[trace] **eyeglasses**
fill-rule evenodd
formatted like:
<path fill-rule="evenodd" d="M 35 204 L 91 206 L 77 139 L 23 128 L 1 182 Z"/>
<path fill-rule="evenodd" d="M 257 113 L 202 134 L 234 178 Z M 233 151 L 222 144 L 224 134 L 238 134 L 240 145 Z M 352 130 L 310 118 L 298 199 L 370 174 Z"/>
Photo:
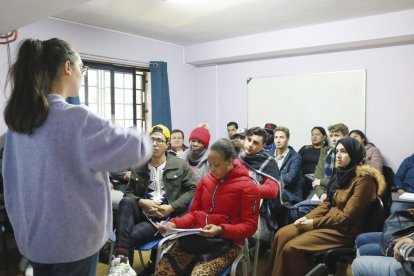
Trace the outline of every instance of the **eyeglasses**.
<path fill-rule="evenodd" d="M 81 69 L 82 76 L 86 76 L 87 73 L 89 68 L 88 66 L 83 65 L 82 64 Z"/>
<path fill-rule="evenodd" d="M 157 145 L 162 145 L 165 141 L 166 143 L 166 141 L 160 138 L 155 138 L 151 137 L 153 144 L 155 141 Z"/>

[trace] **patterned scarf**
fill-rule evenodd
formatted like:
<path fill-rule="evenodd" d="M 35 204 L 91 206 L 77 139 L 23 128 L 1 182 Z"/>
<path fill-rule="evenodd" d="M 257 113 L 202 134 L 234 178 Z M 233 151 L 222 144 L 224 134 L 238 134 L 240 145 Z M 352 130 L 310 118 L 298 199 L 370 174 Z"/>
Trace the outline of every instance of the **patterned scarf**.
<path fill-rule="evenodd" d="M 246 155 L 245 151 L 240 154 L 240 160 L 249 168 L 254 171 L 258 174 L 271 178 L 273 180 L 278 182 L 278 179 L 280 179 L 280 174 L 279 169 L 276 162 L 274 158 L 270 156 L 263 151 L 253 155 Z"/>

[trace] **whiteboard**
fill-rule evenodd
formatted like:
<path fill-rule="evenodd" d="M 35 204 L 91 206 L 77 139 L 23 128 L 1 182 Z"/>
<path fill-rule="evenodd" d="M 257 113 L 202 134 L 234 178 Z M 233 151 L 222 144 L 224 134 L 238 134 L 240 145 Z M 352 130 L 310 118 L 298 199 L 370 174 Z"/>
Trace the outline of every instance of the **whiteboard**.
<path fill-rule="evenodd" d="M 328 133 L 328 126 L 338 123 L 343 123 L 348 126 L 349 130 L 358 129 L 365 132 L 366 106 L 366 70 L 355 70 L 353 71 L 329 72 L 298 75 L 262 77 L 253 77 L 248 80 L 248 128 L 258 126 L 263 127 L 265 123 L 274 123 L 279 126 L 289 127 L 290 133 L 290 139 L 289 144 L 297 151 L 304 145 L 311 144 L 310 132 L 313 126 L 323 126 Z"/>

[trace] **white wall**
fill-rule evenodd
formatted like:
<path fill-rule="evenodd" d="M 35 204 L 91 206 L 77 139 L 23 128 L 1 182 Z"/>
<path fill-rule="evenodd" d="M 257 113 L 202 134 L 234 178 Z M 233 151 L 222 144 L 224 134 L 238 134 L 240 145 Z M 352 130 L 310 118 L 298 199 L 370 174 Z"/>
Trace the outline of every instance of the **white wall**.
<path fill-rule="evenodd" d="M 217 85 L 218 103 L 215 113 L 210 111 L 207 121 L 216 122 L 219 127 L 217 135 L 214 139 L 226 136 L 225 128 L 228 121 L 236 120 L 240 126 L 247 126 L 247 88 L 246 81 L 248 77 L 296 74 L 363 69 L 367 71 L 367 88 L 366 131 L 368 139 L 375 143 L 382 152 L 388 164 L 396 170 L 403 159 L 414 152 L 414 128 L 412 124 L 412 118 L 414 118 L 414 45 L 390 47 L 314 55 L 249 62 L 219 65 L 217 69 L 217 78 L 205 67 L 198 69 L 197 76 L 197 84 L 202 90 L 202 87 Z M 201 93 L 198 102 L 212 102 L 215 98 L 215 93 L 211 90 L 211 94 Z M 275 117 L 275 123 L 280 123 L 284 119 Z M 327 102 L 315 108 L 322 108 Z M 286 114 L 286 116 L 296 116 L 296 114 Z M 276 109 L 278 103 L 274 103 Z"/>
<path fill-rule="evenodd" d="M 387 164 L 396 170 L 403 159 L 414 152 L 414 128 L 411 121 L 414 116 L 414 40 L 414 9 L 397 12 L 277 31 L 196 44 L 185 47 L 185 59 L 187 63 L 205 67 L 197 68 L 197 82 L 199 102 L 210 104 L 216 103 L 214 110 L 204 106 L 202 110 L 210 110 L 204 116 L 209 122 L 214 122 L 218 127 L 213 134 L 213 140 L 219 137 L 226 137 L 226 122 L 237 121 L 241 127 L 247 127 L 247 79 L 251 77 L 286 75 L 355 70 L 367 70 L 366 121 L 366 133 L 369 140 L 376 144 L 382 152 Z M 283 118 L 269 118 L 269 122 L 274 122 L 279 125 L 283 125 Z M 205 94 L 206 86 L 215 90 Z M 324 103 L 314 108 L 323 108 Z M 286 114 L 286 116 L 297 116 L 297 114 Z M 274 102 L 275 109 L 280 103 Z"/>
<path fill-rule="evenodd" d="M 397 12 L 332 22 L 257 34 L 185 46 L 185 57 L 187 64 L 202 65 L 245 61 L 249 60 L 321 53 L 332 51 L 340 51 L 361 48 L 370 48 L 400 43 L 414 43 L 414 10 L 408 10 Z"/>
<path fill-rule="evenodd" d="M 410 43 L 410 38 L 414 33 L 411 22 L 414 11 L 321 25 L 317 36 L 312 38 L 313 45 L 318 45 L 319 53 L 315 54 L 315 49 L 306 49 L 302 38 L 302 52 L 295 51 L 295 37 L 309 37 L 310 26 L 276 34 L 279 40 L 275 41 L 275 33 L 261 34 L 256 37 L 253 44 L 258 45 L 272 43 L 274 51 L 280 49 L 272 58 L 272 47 L 265 50 L 242 44 L 244 38 L 231 39 L 205 45 L 195 45 L 185 49 L 186 60 L 195 64 L 205 64 L 214 60 L 232 63 L 195 68 L 190 65 L 183 64 L 183 51 L 182 47 L 134 36 L 47 19 L 20 29 L 20 39 L 27 37 L 45 39 L 56 36 L 68 40 L 77 47 L 80 52 L 142 62 L 153 60 L 162 60 L 168 62 L 168 66 L 173 120 L 173 127 L 182 128 L 187 135 L 199 122 L 206 122 L 210 124 L 213 142 L 218 137 L 226 137 L 226 122 L 231 121 L 238 121 L 241 126 L 247 126 L 247 78 L 261 76 L 284 75 L 353 70 L 367 70 L 367 115 L 366 130 L 368 138 L 380 148 L 388 164 L 396 170 L 403 159 L 413 152 L 414 130 L 411 121 L 414 116 L 414 44 Z M 0 46 L 0 88 L 4 86 L 5 74 L 7 67 L 6 46 Z M 339 26 L 343 32 L 347 31 L 348 43 L 344 38 L 341 42 L 336 34 L 336 47 L 330 47 L 334 41 L 323 38 L 338 30 Z M 365 41 L 365 49 L 354 50 L 352 41 Z M 376 27 L 387 31 L 370 34 L 364 24 L 371 28 Z M 5 97 L 3 92 L 0 96 L 0 110 L 4 109 Z M 0 135 L 5 132 L 4 121 L 0 120 Z M 283 50 L 275 47 L 286 38 Z M 390 42 L 405 45 L 381 47 Z M 253 56 L 263 60 L 245 61 Z M 225 51 L 219 51 L 216 45 L 223 45 Z M 12 52 L 18 44 L 13 43 Z M 295 56 L 286 56 L 282 53 L 288 53 Z M 276 124 L 281 121 L 275 118 Z M 382 40 L 379 44 L 374 40 Z"/>
<path fill-rule="evenodd" d="M 49 38 L 56 37 L 66 40 L 76 47 L 79 52 L 118 59 L 123 59 L 143 63 L 147 63 L 152 60 L 158 60 L 168 62 L 168 68 L 172 116 L 172 123 L 173 127 L 182 129 L 186 133 L 190 132 L 198 122 L 196 119 L 196 109 L 190 107 L 196 98 L 195 89 L 196 71 L 193 66 L 184 64 L 183 59 L 183 48 L 180 46 L 121 33 L 74 24 L 50 19 L 46 19 L 25 27 L 19 30 L 19 41 L 30 37 L 44 40 Z M 3 91 L 8 64 L 7 63 L 7 50 L 6 46 L 0 45 L 0 90 Z M 4 91 L 0 96 L 0 110 L 4 109 L 6 98 Z M 7 129 L 2 118 L 0 121 L 0 135 L 4 134 Z M 11 43 L 12 57 L 14 57 L 14 52 L 19 43 Z M 4 143 L 1 139 L 1 145 Z"/>

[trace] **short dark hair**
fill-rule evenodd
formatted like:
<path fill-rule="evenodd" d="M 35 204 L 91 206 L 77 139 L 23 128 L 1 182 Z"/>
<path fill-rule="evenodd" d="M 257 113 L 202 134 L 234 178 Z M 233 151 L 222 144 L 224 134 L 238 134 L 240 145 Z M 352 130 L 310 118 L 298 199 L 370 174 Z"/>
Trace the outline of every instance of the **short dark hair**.
<path fill-rule="evenodd" d="M 325 129 L 323 127 L 319 126 L 316 126 L 312 128 L 311 132 L 316 129 L 320 131 L 322 135 L 327 136 L 328 136 Z"/>
<path fill-rule="evenodd" d="M 216 151 L 220 153 L 226 161 L 233 159 L 237 156 L 237 153 L 233 145 L 232 141 L 226 138 L 222 138 L 213 143 L 210 147 L 210 151 Z"/>
<path fill-rule="evenodd" d="M 350 137 L 352 133 L 355 133 L 359 135 L 364 141 L 364 146 L 368 144 L 368 141 L 366 135 L 360 130 L 352 130 L 349 134 Z"/>
<path fill-rule="evenodd" d="M 237 155 L 239 155 L 243 148 L 243 146 L 242 142 L 241 142 L 238 140 L 235 139 L 231 140 L 231 141 L 235 149 Z"/>
<path fill-rule="evenodd" d="M 266 144 L 267 139 L 269 135 L 265 129 L 260 127 L 253 127 L 249 129 L 248 129 L 246 133 L 246 137 L 247 137 L 255 135 L 259 136 L 263 138 L 263 144 Z"/>
<path fill-rule="evenodd" d="M 227 122 L 227 127 L 234 125 L 237 130 L 238 128 L 238 124 L 235 122 L 229 122 L 228 124 Z"/>
<path fill-rule="evenodd" d="M 178 129 L 175 129 L 171 131 L 171 135 L 175 133 L 181 133 L 184 141 L 184 134 L 182 130 Z"/>

